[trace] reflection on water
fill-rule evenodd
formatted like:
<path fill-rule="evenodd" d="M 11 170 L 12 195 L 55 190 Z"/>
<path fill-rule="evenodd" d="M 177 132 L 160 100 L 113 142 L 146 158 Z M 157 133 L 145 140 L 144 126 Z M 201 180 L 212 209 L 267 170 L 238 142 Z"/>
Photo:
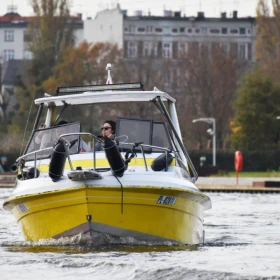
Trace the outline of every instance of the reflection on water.
<path fill-rule="evenodd" d="M 7 251 L 12 252 L 16 252 L 39 253 L 44 253 L 48 252 L 53 253 L 79 254 L 85 254 L 90 252 L 94 253 L 103 252 L 135 252 L 139 253 L 144 252 L 159 252 L 178 251 L 182 251 L 186 250 L 191 251 L 197 250 L 197 246 L 178 245 L 176 246 L 155 246 L 149 245 L 145 246 L 131 245 L 118 245 L 90 246 L 37 246 L 39 245 L 29 246 L 27 245 L 21 246 L 14 244 L 11 246 L 5 246 Z"/>
<path fill-rule="evenodd" d="M 212 200 L 213 208 L 206 212 L 205 218 L 206 244 L 197 246 L 180 246 L 172 243 L 158 244 L 136 242 L 132 239 L 122 240 L 122 242 L 96 246 L 80 235 L 73 238 L 63 238 L 56 240 L 41 240 L 37 242 L 25 242 L 12 214 L 0 208 L 0 280 L 21 279 L 67 279 L 71 280 L 84 279 L 169 279 L 173 280 L 186 279 L 280 279 L 280 241 L 279 237 L 280 227 L 280 195 L 274 194 L 215 193 L 208 193 Z M 5 189 L 0 189 L 0 204 L 11 190 Z"/>

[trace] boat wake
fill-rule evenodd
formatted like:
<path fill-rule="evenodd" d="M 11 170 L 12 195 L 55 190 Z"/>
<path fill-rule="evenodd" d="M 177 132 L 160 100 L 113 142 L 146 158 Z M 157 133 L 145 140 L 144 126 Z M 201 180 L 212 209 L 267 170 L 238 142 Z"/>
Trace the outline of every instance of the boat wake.
<path fill-rule="evenodd" d="M 193 245 L 183 245 L 176 242 L 166 241 L 141 241 L 131 237 L 115 237 L 107 235 L 105 239 L 98 239 L 99 243 L 88 234 L 79 234 L 72 237 L 62 237 L 58 239 L 42 239 L 38 241 L 9 241 L 3 242 L 0 246 L 7 248 L 8 251 L 19 252 L 19 251 L 26 252 L 40 253 L 43 252 L 52 252 L 83 253 L 97 251 L 117 251 L 138 252 L 161 251 L 186 250 L 197 250 L 197 246 Z M 104 241 L 106 242 L 99 242 Z"/>

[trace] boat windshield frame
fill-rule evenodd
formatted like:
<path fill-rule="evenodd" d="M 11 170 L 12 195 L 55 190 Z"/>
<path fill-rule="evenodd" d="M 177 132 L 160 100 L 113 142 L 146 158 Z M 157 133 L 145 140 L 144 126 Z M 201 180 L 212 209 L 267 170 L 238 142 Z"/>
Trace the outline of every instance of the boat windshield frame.
<path fill-rule="evenodd" d="M 33 102 L 41 108 L 44 106 L 48 107 L 48 113 L 46 121 L 47 125 L 50 125 L 51 116 L 54 108 L 62 106 L 75 105 L 97 104 L 116 103 L 141 102 L 153 102 L 167 120 L 172 132 L 175 141 L 174 145 L 183 163 L 191 174 L 192 180 L 194 182 L 198 179 L 198 175 L 193 164 L 183 143 L 180 127 L 176 110 L 175 105 L 176 100 L 167 93 L 154 88 L 154 91 L 111 91 L 89 92 L 84 92 L 76 94 L 56 96 L 52 96 L 48 94 L 45 94 L 46 97 L 37 99 Z M 168 111 L 164 103 L 164 102 L 167 102 Z"/>

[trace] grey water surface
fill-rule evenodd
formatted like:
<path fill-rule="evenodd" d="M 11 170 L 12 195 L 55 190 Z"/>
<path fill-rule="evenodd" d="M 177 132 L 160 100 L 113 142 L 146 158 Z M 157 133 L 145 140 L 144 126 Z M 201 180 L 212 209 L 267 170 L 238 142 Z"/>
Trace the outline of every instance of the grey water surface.
<path fill-rule="evenodd" d="M 161 245 L 137 243 L 133 240 L 124 240 L 130 244 L 115 244 L 105 247 L 95 247 L 78 236 L 72 239 L 44 240 L 37 242 L 25 242 L 12 214 L 2 209 L 3 200 L 8 197 L 13 189 L 0 189 L 0 280 L 26 279 L 30 280 L 43 279 L 134 279 L 280 279 L 280 194 L 217 193 L 208 193 L 212 200 L 213 208 L 205 213 L 206 243 L 197 247 L 193 246 L 180 246 L 172 244 Z M 165 228 L 172 227 L 172 223 Z"/>

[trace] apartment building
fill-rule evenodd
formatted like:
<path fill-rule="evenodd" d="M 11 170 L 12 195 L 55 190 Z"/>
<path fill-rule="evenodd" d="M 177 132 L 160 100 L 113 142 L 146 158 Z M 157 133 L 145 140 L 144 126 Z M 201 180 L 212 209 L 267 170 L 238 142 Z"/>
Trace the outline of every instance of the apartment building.
<path fill-rule="evenodd" d="M 255 18 L 250 17 L 242 18 L 238 17 L 237 11 L 233 11 L 232 15 L 229 18 L 226 13 L 222 13 L 220 18 L 207 18 L 203 12 L 199 12 L 195 17 L 186 17 L 179 12 L 165 11 L 163 16 L 143 15 L 142 11 L 137 11 L 134 16 L 128 16 L 125 10 L 121 10 L 119 4 L 115 9 L 100 11 L 95 18 L 85 20 L 84 25 L 84 39 L 93 43 L 104 41 L 115 43 L 120 47 L 124 49 L 125 56 L 129 59 L 134 59 L 138 57 L 147 57 L 151 56 L 164 58 L 177 59 L 180 52 L 187 53 L 190 48 L 195 47 L 198 51 L 202 48 L 212 49 L 218 43 L 226 50 L 236 55 L 239 60 L 255 61 L 255 53 L 256 23 Z"/>
<path fill-rule="evenodd" d="M 32 59 L 32 53 L 28 49 L 28 44 L 31 39 L 27 33 L 28 24 L 32 21 L 32 17 L 25 17 L 12 10 L 0 17 L 0 61 L 3 62 L 7 61 L 11 59 Z M 83 39 L 83 22 L 80 14 L 75 23 L 75 43 L 76 45 L 80 44 Z"/>
<path fill-rule="evenodd" d="M 28 44 L 31 39 L 27 32 L 29 23 L 32 21 L 33 17 L 28 17 L 22 16 L 16 12 L 16 6 L 10 6 L 8 12 L 2 16 L 0 16 L 0 59 L 1 81 L 1 91 L 4 95 L 8 90 L 13 88 L 17 77 L 23 73 L 23 66 L 24 60 L 28 60 L 32 59 L 32 54 L 28 48 Z M 83 22 L 80 14 L 75 22 L 75 29 L 74 33 L 75 39 L 75 45 L 78 46 L 83 40 L 84 35 L 83 32 Z"/>

